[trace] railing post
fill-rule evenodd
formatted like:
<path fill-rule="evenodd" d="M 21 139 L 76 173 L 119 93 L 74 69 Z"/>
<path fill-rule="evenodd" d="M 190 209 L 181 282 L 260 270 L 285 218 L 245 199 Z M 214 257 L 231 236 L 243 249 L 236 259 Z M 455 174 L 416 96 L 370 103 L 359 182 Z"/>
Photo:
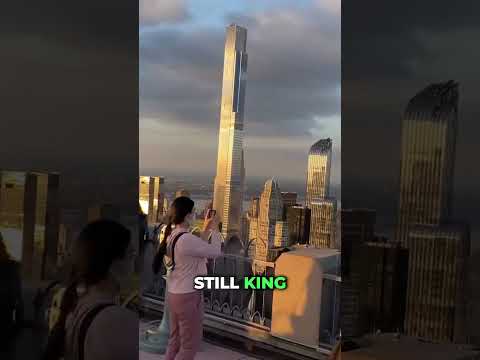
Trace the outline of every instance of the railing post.
<path fill-rule="evenodd" d="M 139 344 L 140 350 L 146 352 L 160 354 L 164 354 L 168 345 L 169 334 L 170 332 L 169 326 L 168 305 L 167 296 L 168 298 L 167 278 L 170 272 L 167 269 L 167 274 L 163 277 L 165 280 L 165 288 L 164 303 L 162 320 L 158 326 L 158 321 L 151 322 L 147 328 L 142 330 L 140 335 Z"/>

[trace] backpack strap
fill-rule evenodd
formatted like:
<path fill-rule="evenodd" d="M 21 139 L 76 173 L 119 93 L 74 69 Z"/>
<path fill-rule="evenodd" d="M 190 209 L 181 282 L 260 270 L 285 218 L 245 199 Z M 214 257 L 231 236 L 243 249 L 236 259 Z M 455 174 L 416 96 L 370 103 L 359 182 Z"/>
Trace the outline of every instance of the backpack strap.
<path fill-rule="evenodd" d="M 175 247 L 176 244 L 180 237 L 185 234 L 189 232 L 186 231 L 185 232 L 181 232 L 174 237 L 176 238 L 173 239 L 169 248 L 171 252 L 171 267 L 170 271 L 173 271 L 175 267 L 174 251 Z"/>
<path fill-rule="evenodd" d="M 79 347 L 78 360 L 84 360 L 85 343 L 86 339 L 87 332 L 93 321 L 98 314 L 104 309 L 116 305 L 112 303 L 105 303 L 103 304 L 99 304 L 90 310 L 88 312 L 82 321 L 80 327 L 79 332 L 79 336 L 78 341 Z"/>

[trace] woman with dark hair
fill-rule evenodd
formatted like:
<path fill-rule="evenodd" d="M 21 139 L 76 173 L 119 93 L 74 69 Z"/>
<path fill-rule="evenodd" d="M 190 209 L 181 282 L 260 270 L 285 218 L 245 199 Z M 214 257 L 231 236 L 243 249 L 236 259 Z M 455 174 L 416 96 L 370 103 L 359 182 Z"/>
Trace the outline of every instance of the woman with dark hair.
<path fill-rule="evenodd" d="M 61 303 L 60 314 L 50 335 L 45 354 L 43 359 L 54 360 L 60 359 L 71 360 L 130 360 L 138 357 L 138 318 L 135 313 L 119 305 L 119 294 L 123 287 L 127 285 L 133 270 L 135 254 L 130 232 L 127 228 L 113 221 L 107 220 L 99 220 L 89 224 L 83 229 L 74 245 L 72 255 L 74 277 L 64 293 Z"/>
<path fill-rule="evenodd" d="M 194 202 L 187 197 L 182 196 L 175 199 L 170 208 L 169 222 L 166 228 L 167 250 L 166 256 L 169 261 L 169 274 L 167 278 L 167 286 L 168 292 L 167 296 L 170 325 L 170 336 L 165 360 L 193 360 L 199 348 L 203 331 L 203 297 L 201 292 L 194 289 L 194 277 L 207 274 L 206 262 L 208 258 L 212 258 L 221 255 L 222 238 L 218 230 L 219 221 L 216 216 L 210 217 L 206 216 L 200 238 L 190 233 L 189 229 L 194 225 L 195 217 Z"/>

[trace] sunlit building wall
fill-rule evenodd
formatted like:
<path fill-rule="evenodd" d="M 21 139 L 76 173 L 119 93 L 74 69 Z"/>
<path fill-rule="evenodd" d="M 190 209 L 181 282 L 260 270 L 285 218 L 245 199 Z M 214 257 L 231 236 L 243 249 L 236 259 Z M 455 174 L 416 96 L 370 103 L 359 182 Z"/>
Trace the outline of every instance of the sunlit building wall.
<path fill-rule="evenodd" d="M 336 244 L 335 239 L 336 221 L 337 207 L 336 199 L 326 198 L 312 201 L 310 205 L 311 207 L 310 236 L 310 245 L 319 248 L 335 248 Z"/>
<path fill-rule="evenodd" d="M 244 123 L 244 105 L 246 84 L 247 62 L 246 44 L 247 36 L 247 30 L 232 23 L 227 29 L 225 45 L 220 120 L 217 165 L 216 175 L 214 185 L 214 207 L 220 217 L 223 235 L 227 239 L 241 232 L 241 220 L 245 181 L 245 169 L 243 149 Z"/>
<path fill-rule="evenodd" d="M 275 242 L 276 226 L 277 222 L 281 222 L 283 214 L 283 201 L 278 183 L 272 179 L 265 182 L 264 189 L 261 195 L 259 205 L 258 228 L 258 238 L 256 242 L 256 249 L 255 258 L 258 260 L 267 261 L 268 257 L 268 250 L 273 247 Z"/>
<path fill-rule="evenodd" d="M 311 207 L 311 201 L 322 199 L 329 196 L 330 182 L 330 175 L 332 152 L 332 141 L 329 137 L 328 139 L 322 139 L 315 143 L 310 149 L 308 157 L 307 178 L 306 206 Z"/>
<path fill-rule="evenodd" d="M 286 221 L 277 221 L 275 225 L 275 230 L 274 247 L 286 247 L 290 245 L 289 241 L 288 230 L 288 225 Z"/>
<path fill-rule="evenodd" d="M 163 202 L 164 198 L 161 191 L 161 186 L 164 182 L 163 177 L 153 176 L 140 176 L 139 183 L 139 201 L 143 212 L 147 215 L 147 219 L 148 223 L 152 224 L 158 222 L 159 218 L 163 215 Z"/>
<path fill-rule="evenodd" d="M 409 224 L 437 225 L 449 218 L 452 212 L 454 169 L 457 128 L 458 106 L 458 83 L 451 82 L 430 85 L 412 98 L 409 103 L 404 114 L 402 124 L 400 187 L 399 212 L 397 239 L 408 247 L 409 237 Z"/>

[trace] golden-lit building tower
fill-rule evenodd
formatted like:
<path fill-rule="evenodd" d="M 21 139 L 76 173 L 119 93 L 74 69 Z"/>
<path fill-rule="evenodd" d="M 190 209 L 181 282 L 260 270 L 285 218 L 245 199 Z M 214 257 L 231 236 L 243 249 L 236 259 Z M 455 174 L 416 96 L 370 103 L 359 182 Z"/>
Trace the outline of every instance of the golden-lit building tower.
<path fill-rule="evenodd" d="M 329 196 L 330 184 L 330 176 L 332 152 L 332 140 L 328 138 L 326 139 L 321 139 L 311 146 L 308 157 L 306 200 L 306 206 L 310 208 L 311 202 L 315 200 L 322 199 Z"/>
<path fill-rule="evenodd" d="M 399 214 L 397 234 L 397 239 L 408 247 L 409 224 L 437 225 L 449 218 L 452 211 L 454 169 L 457 128 L 458 106 L 458 84 L 452 81 L 430 85 L 412 98 L 407 106 L 402 123 Z"/>
<path fill-rule="evenodd" d="M 164 182 L 163 177 L 155 176 L 140 176 L 139 181 L 139 200 L 142 210 L 147 216 L 147 220 L 149 224 L 157 223 L 159 218 L 163 213 L 163 198 L 161 190 L 161 186 Z"/>
<path fill-rule="evenodd" d="M 466 281 L 466 259 L 470 246 L 469 230 L 464 227 L 451 224 L 453 201 L 453 187 L 458 115 L 458 84 L 452 81 L 442 83 L 432 84 L 421 91 L 410 100 L 403 117 L 402 129 L 399 210 L 398 219 L 397 238 L 409 251 L 407 299 L 406 303 L 405 330 L 409 334 L 435 341 L 464 341 L 464 322 L 465 296 L 463 285 Z"/>
<path fill-rule="evenodd" d="M 220 218 L 223 236 L 228 240 L 233 236 L 239 237 L 241 230 L 242 205 L 244 196 L 245 176 L 243 145 L 244 123 L 244 105 L 246 84 L 247 62 L 246 43 L 248 30 L 232 23 L 227 29 L 225 45 L 223 75 L 218 151 L 216 175 L 214 185 L 214 199 L 213 206 Z"/>
<path fill-rule="evenodd" d="M 311 209 L 310 228 L 310 245 L 319 248 L 335 248 L 336 244 L 335 239 L 337 204 L 336 199 L 330 198 L 325 198 L 312 201 L 310 205 Z"/>
<path fill-rule="evenodd" d="M 256 242 L 255 257 L 257 260 L 266 261 L 268 260 L 268 252 L 270 248 L 274 247 L 276 232 L 276 226 L 277 222 L 282 222 L 283 218 L 283 201 L 278 183 L 273 179 L 266 181 L 260 200 L 259 205 L 258 228 L 258 238 Z"/>
<path fill-rule="evenodd" d="M 0 229 L 9 252 L 14 259 L 21 262 L 23 275 L 28 279 L 36 280 L 51 279 L 55 274 L 57 267 L 57 258 L 59 231 L 59 175 L 55 173 L 0 171 Z"/>

